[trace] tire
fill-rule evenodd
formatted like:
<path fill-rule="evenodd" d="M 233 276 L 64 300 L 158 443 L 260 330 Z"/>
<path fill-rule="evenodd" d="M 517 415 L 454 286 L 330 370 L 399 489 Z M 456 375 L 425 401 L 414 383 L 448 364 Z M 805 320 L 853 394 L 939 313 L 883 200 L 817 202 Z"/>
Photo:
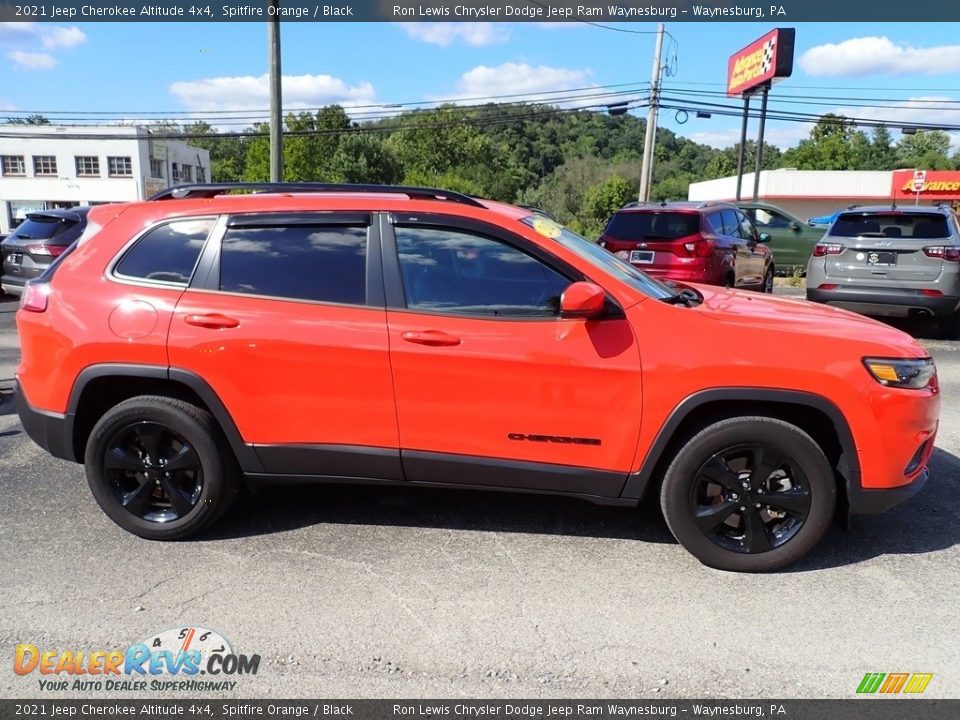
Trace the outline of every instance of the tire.
<path fill-rule="evenodd" d="M 705 565 L 722 570 L 745 572 L 764 572 L 778 569 L 797 561 L 817 544 L 831 524 L 837 500 L 837 487 L 833 470 L 821 449 L 809 435 L 797 427 L 770 417 L 742 417 L 723 420 L 701 430 L 684 444 L 667 469 L 661 490 L 661 510 L 672 533 L 679 543 Z M 746 475 L 759 464 L 760 471 Z"/>
<path fill-rule="evenodd" d="M 957 311 L 952 314 L 938 319 L 939 333 L 943 339 L 950 340 L 955 340 L 960 339 L 960 311 Z"/>
<path fill-rule="evenodd" d="M 774 270 L 771 266 L 767 271 L 764 277 L 761 289 L 762 293 L 772 294 L 774 290 L 774 277 L 775 275 Z"/>
<path fill-rule="evenodd" d="M 125 401 L 110 409 L 94 426 L 86 447 L 85 462 L 87 480 L 96 501 L 107 516 L 123 529 L 140 537 L 155 540 L 180 540 L 196 534 L 216 521 L 228 511 L 240 488 L 238 467 L 226 440 L 210 414 L 186 402 L 159 396 L 140 396 Z"/>
<path fill-rule="evenodd" d="M 735 285 L 735 277 L 732 275 L 726 275 L 723 282 L 723 287 L 730 289 L 734 289 Z"/>

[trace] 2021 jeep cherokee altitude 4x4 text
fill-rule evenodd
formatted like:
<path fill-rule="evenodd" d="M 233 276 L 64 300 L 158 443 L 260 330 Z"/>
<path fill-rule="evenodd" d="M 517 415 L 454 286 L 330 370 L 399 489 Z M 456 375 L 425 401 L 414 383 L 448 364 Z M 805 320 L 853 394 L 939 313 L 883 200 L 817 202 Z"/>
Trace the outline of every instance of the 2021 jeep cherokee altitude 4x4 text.
<path fill-rule="evenodd" d="M 683 546 L 708 566 L 745 571 L 771 570 L 798 559 L 817 543 L 837 511 L 876 512 L 900 503 L 922 487 L 937 428 L 939 399 L 935 367 L 921 346 L 900 331 L 842 310 L 721 288 L 665 285 L 536 212 L 439 190 L 395 187 L 260 184 L 247 186 L 194 186 L 168 191 L 150 201 L 93 208 L 84 235 L 24 292 L 17 318 L 22 345 L 17 391 L 19 415 L 29 436 L 55 456 L 83 463 L 96 502 L 118 525 L 145 538 L 172 540 L 197 532 L 223 515 L 245 478 L 498 488 L 568 494 L 603 503 L 628 505 L 658 494 L 669 527 Z"/>

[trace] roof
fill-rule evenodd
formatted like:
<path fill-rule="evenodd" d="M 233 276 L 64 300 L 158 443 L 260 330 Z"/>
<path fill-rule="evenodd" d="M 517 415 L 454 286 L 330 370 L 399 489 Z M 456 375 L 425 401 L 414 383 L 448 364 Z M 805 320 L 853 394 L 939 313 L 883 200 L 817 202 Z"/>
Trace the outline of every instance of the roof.
<path fill-rule="evenodd" d="M 698 212 L 705 210 L 720 208 L 734 208 L 733 203 L 708 201 L 704 202 L 682 201 L 674 201 L 676 202 L 654 203 L 641 203 L 635 202 L 629 203 L 616 212 L 654 212 L 663 211 Z"/>
<path fill-rule="evenodd" d="M 897 205 L 888 204 L 884 205 L 860 206 L 839 211 L 838 214 L 851 214 L 855 215 L 864 214 L 882 213 L 887 214 L 893 213 L 904 214 L 925 214 L 938 213 L 948 215 L 953 211 L 950 207 L 923 205 Z"/>

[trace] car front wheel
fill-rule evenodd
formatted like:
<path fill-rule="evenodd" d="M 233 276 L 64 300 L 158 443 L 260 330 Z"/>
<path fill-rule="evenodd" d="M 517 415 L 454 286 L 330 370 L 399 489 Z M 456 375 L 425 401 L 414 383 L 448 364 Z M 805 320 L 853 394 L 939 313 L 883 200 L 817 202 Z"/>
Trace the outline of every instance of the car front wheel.
<path fill-rule="evenodd" d="M 835 510 L 837 490 L 833 470 L 821 449 L 809 435 L 794 425 L 770 417 L 744 417 L 722 420 L 703 429 L 685 443 L 667 469 L 661 492 L 661 507 L 670 530 L 681 545 L 703 563 L 716 569 L 746 572 L 772 571 L 797 561 L 816 545 L 828 528 Z"/>
<path fill-rule="evenodd" d="M 85 453 L 86 476 L 93 495 L 103 511 L 120 527 L 143 538 L 159 540 L 179 540 L 194 534 L 211 524 L 226 512 L 236 495 L 239 484 L 232 454 L 210 414 L 186 402 L 161 396 L 140 396 L 125 401 L 112 408 L 94 425 Z"/>

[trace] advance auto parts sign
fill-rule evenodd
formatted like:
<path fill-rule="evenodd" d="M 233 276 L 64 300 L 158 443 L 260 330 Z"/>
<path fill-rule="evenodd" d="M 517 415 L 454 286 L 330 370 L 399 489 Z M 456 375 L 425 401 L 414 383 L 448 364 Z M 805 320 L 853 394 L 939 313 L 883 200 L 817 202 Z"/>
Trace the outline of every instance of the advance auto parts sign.
<path fill-rule="evenodd" d="M 919 200 L 944 200 L 953 201 L 960 200 L 960 171 L 926 171 L 924 183 L 919 193 Z M 892 186 L 892 195 L 896 200 L 909 199 L 915 199 L 917 195 L 914 185 L 914 170 L 900 170 L 893 173 Z"/>
<path fill-rule="evenodd" d="M 795 28 L 777 28 L 765 35 L 731 56 L 728 61 L 727 95 L 732 97 L 744 94 L 759 86 L 788 77 L 792 74 L 795 38 Z"/>

